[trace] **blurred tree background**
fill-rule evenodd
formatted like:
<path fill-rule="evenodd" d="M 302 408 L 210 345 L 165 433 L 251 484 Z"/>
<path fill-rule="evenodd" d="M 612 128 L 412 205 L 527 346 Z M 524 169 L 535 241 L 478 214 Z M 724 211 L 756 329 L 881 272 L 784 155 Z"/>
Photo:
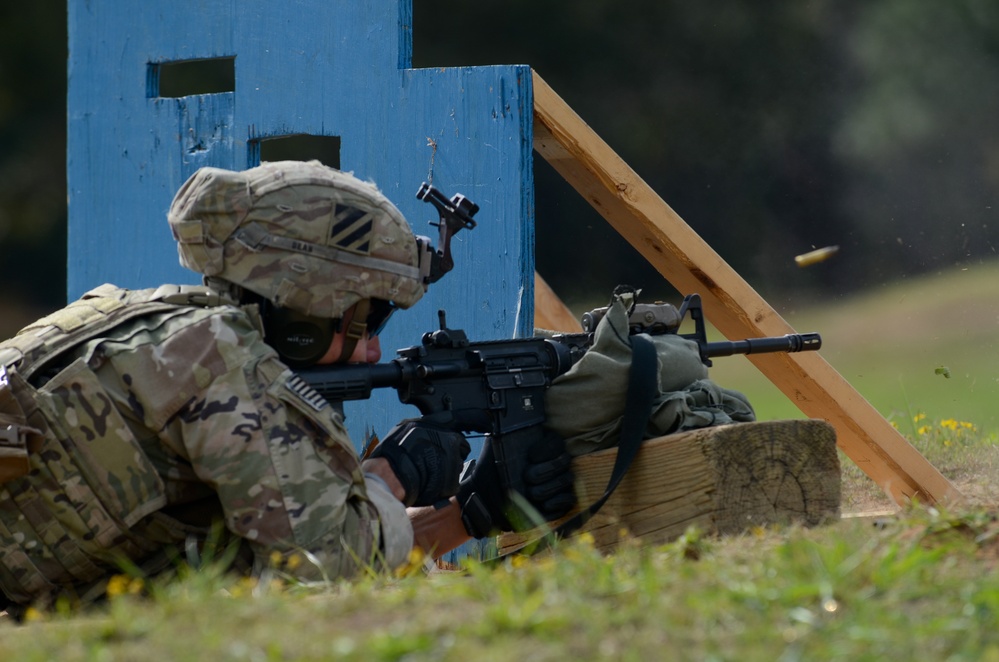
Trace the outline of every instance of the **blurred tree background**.
<path fill-rule="evenodd" d="M 568 3 L 509 0 L 503 3 L 469 3 L 458 0 L 417 0 L 414 33 L 415 66 L 529 63 L 705 240 L 779 310 L 916 275 L 995 258 L 999 240 L 999 4 L 993 0 L 775 0 L 767 3 L 720 0 L 701 4 L 675 0 L 578 0 Z M 604 293 L 617 282 L 629 282 L 671 296 L 658 274 L 538 157 L 536 161 L 538 270 L 563 298 L 571 300 Z M 828 244 L 841 247 L 837 257 L 804 270 L 796 267 L 793 256 Z"/>
<path fill-rule="evenodd" d="M 475 4 L 457 0 L 414 0 L 414 67 L 523 63 L 531 65 L 709 244 L 779 310 L 912 276 L 995 259 L 998 242 L 996 219 L 999 189 L 999 3 L 991 0 L 781 0 L 757 4 L 734 0 L 694 3 L 677 0 L 577 0 L 571 3 L 519 0 Z M 66 12 L 62 0 L 37 0 L 33 3 L 3 3 L 0 13 L 0 338 L 26 321 L 65 302 L 65 162 Z M 645 286 L 654 296 L 673 299 L 676 293 L 540 158 L 536 158 L 538 270 L 565 300 L 599 300 L 619 281 Z M 841 247 L 836 257 L 807 269 L 796 268 L 793 256 L 828 244 Z"/>
<path fill-rule="evenodd" d="M 67 34 L 65 1 L 39 0 L 31 3 L 8 2 L 0 4 L 0 338 L 6 338 L 26 323 L 64 303 L 66 290 L 66 92 Z"/>

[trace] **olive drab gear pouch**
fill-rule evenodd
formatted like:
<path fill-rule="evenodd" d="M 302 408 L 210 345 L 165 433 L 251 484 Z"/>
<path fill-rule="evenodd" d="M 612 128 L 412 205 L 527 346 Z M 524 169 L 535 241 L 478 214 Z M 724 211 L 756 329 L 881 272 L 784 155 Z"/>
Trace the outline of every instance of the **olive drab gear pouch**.
<path fill-rule="evenodd" d="M 576 456 L 617 445 L 626 408 L 628 376 L 633 354 L 628 325 L 628 312 L 634 301 L 632 293 L 615 296 L 607 313 L 597 326 L 592 345 L 578 362 L 566 373 L 556 379 L 546 393 L 546 426 L 565 437 L 569 454 Z M 644 432 L 646 439 L 686 430 L 738 422 L 753 422 L 756 415 L 744 394 L 718 386 L 709 379 L 707 368 L 701 361 L 697 343 L 674 333 L 657 335 L 640 334 L 655 345 L 658 364 L 658 384 Z"/>

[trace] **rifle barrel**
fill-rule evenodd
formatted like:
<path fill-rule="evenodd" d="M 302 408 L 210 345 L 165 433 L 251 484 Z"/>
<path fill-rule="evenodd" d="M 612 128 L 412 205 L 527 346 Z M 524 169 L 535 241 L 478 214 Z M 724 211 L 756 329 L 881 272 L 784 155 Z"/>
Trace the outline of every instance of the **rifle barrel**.
<path fill-rule="evenodd" d="M 821 349 L 821 336 L 817 333 L 806 333 L 804 334 L 790 334 L 778 337 L 768 337 L 748 339 L 735 341 L 719 341 L 706 343 L 704 354 L 708 357 L 715 357 L 730 356 L 736 354 L 751 354 L 781 352 L 815 351 Z"/>

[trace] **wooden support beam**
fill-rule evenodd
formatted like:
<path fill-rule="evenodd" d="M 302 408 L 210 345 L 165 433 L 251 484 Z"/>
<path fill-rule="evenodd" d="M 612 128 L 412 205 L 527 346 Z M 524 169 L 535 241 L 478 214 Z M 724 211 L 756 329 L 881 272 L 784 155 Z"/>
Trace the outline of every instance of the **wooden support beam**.
<path fill-rule="evenodd" d="M 580 322 L 540 275 L 535 271 L 535 302 L 534 307 L 535 327 L 548 330 L 566 333 L 581 333 L 583 330 Z"/>
<path fill-rule="evenodd" d="M 707 318 L 729 339 L 784 335 L 795 330 L 706 243 L 566 104 L 537 73 L 533 72 L 535 149 L 624 237 L 680 292 L 701 294 Z M 900 505 L 917 498 L 921 503 L 958 502 L 962 497 L 955 487 L 892 427 L 851 385 L 816 352 L 751 355 L 747 357 L 808 417 L 828 420 L 836 429 L 839 448 Z"/>

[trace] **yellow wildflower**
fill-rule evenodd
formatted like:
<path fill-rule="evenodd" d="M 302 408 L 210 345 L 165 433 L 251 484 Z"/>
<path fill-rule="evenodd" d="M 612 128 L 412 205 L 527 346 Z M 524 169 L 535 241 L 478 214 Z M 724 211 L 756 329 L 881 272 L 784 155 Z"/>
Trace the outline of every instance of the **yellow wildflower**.
<path fill-rule="evenodd" d="M 242 576 L 229 590 L 229 594 L 233 597 L 241 597 L 251 595 L 256 587 L 258 582 L 257 578 L 248 576 Z"/>
<path fill-rule="evenodd" d="M 140 577 L 130 578 L 127 588 L 127 593 L 134 595 L 140 593 L 144 587 L 144 580 Z"/>
<path fill-rule="evenodd" d="M 516 554 L 510 558 L 511 565 L 514 569 L 518 569 L 527 566 L 530 562 L 529 556 L 522 554 Z"/>
<path fill-rule="evenodd" d="M 45 613 L 33 607 L 28 607 L 24 614 L 24 618 L 25 622 L 37 622 L 44 621 L 46 618 Z"/>
<path fill-rule="evenodd" d="M 400 578 L 408 576 L 422 569 L 426 556 L 424 550 L 414 546 L 410 551 L 407 562 L 395 569 L 395 575 Z"/>
<path fill-rule="evenodd" d="M 544 555 L 534 563 L 543 573 L 550 573 L 554 571 L 557 564 L 556 559 L 554 555 Z"/>
<path fill-rule="evenodd" d="M 108 581 L 106 592 L 109 598 L 113 598 L 124 594 L 128 591 L 130 580 L 128 576 L 120 574 L 118 574 L 111 577 Z"/>

